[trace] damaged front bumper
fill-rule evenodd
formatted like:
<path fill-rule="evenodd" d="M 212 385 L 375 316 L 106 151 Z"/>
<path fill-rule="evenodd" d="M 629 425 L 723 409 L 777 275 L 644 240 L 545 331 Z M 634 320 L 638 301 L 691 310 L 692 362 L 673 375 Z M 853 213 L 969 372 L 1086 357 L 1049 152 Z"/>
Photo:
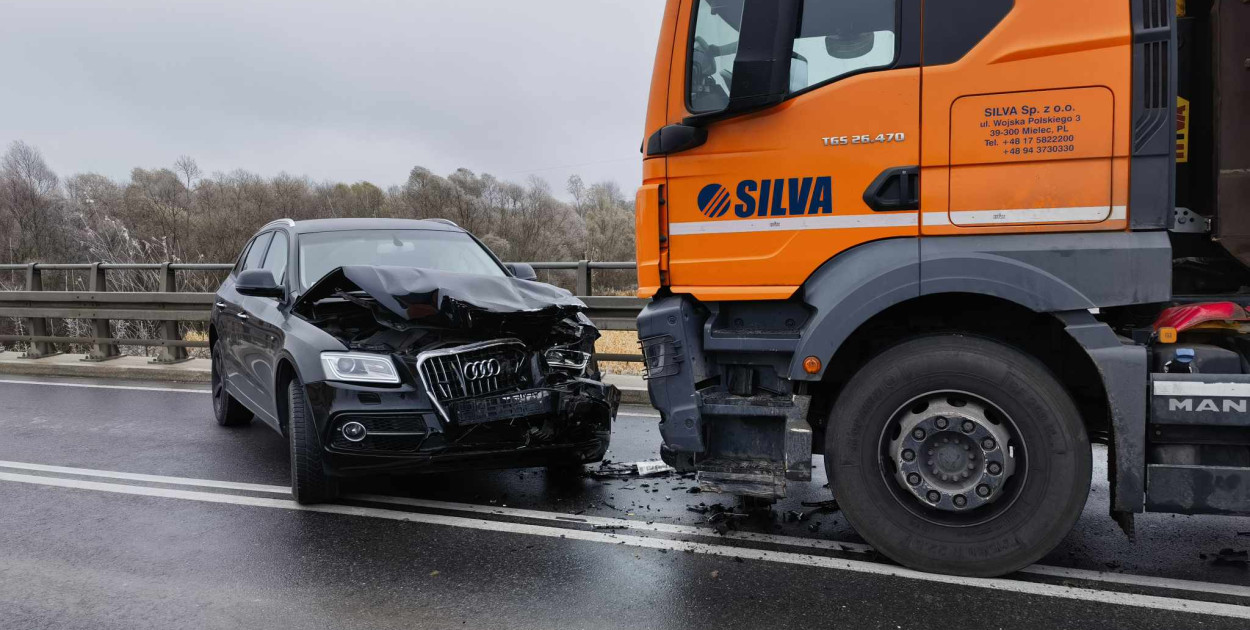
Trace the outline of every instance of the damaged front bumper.
<path fill-rule="evenodd" d="M 419 383 L 406 383 L 396 388 L 368 387 L 329 381 L 307 384 L 306 389 L 332 475 L 347 476 L 384 472 L 392 473 L 541 466 L 556 463 L 587 463 L 600 460 L 608 446 L 620 396 L 616 387 L 580 377 L 556 385 L 470 399 L 455 403 L 445 416 Z"/>

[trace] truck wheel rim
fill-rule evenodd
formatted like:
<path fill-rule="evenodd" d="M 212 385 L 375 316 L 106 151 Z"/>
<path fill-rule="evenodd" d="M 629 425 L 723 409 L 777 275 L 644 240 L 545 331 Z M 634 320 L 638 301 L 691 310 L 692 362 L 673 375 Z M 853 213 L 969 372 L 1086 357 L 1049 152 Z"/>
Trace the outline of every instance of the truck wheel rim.
<path fill-rule="evenodd" d="M 881 439 L 881 473 L 893 496 L 909 511 L 935 524 L 947 526 L 971 526 L 992 520 L 1006 511 L 1018 497 L 1027 471 L 1025 445 L 1015 424 L 998 406 L 976 395 L 958 391 L 937 391 L 916 397 L 898 409 L 884 428 Z"/>

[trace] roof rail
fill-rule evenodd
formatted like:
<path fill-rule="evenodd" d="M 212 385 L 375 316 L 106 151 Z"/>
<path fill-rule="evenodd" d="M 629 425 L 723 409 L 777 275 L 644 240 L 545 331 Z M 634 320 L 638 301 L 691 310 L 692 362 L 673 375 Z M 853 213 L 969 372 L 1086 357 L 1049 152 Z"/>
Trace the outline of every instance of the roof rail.
<path fill-rule="evenodd" d="M 448 219 L 442 218 L 430 218 L 425 220 L 429 221 L 444 224 L 459 228 L 459 226 L 454 222 Z"/>
<path fill-rule="evenodd" d="M 284 225 L 288 227 L 292 227 L 296 224 L 292 219 L 288 218 L 282 218 L 270 222 L 261 227 L 262 230 L 270 227 L 276 225 L 280 224 Z"/>

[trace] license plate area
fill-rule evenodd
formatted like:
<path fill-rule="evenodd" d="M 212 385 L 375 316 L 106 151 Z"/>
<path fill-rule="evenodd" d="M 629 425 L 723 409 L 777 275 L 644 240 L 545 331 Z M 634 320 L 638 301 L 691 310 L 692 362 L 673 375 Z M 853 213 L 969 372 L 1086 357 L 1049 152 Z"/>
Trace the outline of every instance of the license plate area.
<path fill-rule="evenodd" d="M 544 415 L 554 412 L 557 398 L 555 392 L 548 390 L 528 390 L 521 392 L 460 401 L 453 404 L 451 411 L 457 423 L 463 426 Z"/>

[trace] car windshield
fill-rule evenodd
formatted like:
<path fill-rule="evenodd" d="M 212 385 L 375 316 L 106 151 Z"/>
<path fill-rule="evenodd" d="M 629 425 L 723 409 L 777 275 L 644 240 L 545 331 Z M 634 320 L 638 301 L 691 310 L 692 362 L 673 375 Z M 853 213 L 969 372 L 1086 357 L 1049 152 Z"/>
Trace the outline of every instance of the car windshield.
<path fill-rule="evenodd" d="M 424 268 L 463 273 L 497 276 L 505 276 L 503 269 L 485 249 L 466 233 L 449 231 L 421 230 L 357 230 L 313 233 L 304 234 L 299 237 L 300 284 L 305 290 L 336 268 L 355 265 L 390 266 Z"/>

